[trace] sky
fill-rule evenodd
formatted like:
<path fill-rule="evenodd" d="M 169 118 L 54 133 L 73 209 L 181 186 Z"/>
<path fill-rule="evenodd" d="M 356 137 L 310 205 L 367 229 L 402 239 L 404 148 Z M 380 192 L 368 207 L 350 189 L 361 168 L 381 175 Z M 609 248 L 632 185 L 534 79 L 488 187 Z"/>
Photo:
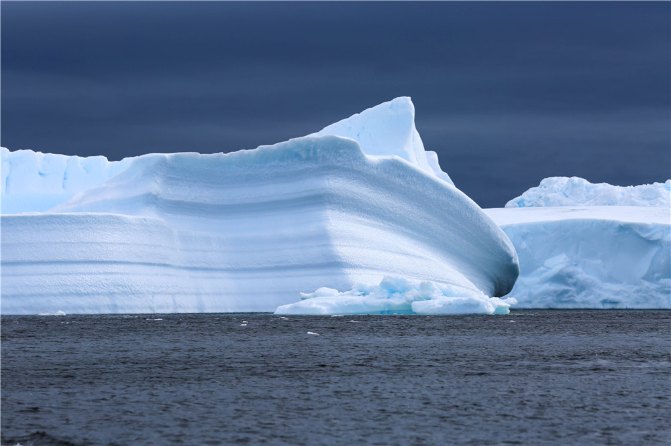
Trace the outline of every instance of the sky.
<path fill-rule="evenodd" d="M 142 2 L 3 2 L 1 6 L 1 144 L 7 148 L 80 155 L 104 155 L 113 160 L 149 152 L 197 151 L 207 153 L 252 148 L 308 134 L 359 111 L 399 96 L 411 96 L 416 108 L 416 125 L 427 149 L 435 150 L 454 183 L 483 207 L 497 207 L 549 176 L 580 176 L 591 181 L 625 185 L 663 181 L 671 176 L 671 2 L 640 2 L 304 3 Z"/>

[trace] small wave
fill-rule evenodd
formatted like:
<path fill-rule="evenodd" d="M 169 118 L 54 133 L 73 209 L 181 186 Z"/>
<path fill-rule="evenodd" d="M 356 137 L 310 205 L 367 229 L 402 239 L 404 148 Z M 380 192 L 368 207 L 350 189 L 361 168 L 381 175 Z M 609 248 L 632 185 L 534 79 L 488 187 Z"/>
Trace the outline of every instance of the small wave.
<path fill-rule="evenodd" d="M 78 446 L 80 443 L 75 443 L 68 440 L 61 439 L 42 431 L 37 431 L 24 436 L 8 437 L 3 436 L 1 441 L 3 445 L 9 445 L 16 446 L 14 445 L 29 446 Z"/>

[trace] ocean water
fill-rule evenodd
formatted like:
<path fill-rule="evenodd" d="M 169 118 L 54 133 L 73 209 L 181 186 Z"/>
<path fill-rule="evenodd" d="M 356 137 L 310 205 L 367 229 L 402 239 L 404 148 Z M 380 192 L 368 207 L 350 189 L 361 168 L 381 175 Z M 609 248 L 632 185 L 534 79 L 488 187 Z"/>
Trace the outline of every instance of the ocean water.
<path fill-rule="evenodd" d="M 518 311 L 506 316 L 413 317 L 407 316 L 280 317 L 268 314 L 140 315 L 2 317 L 2 444 L 64 445 L 275 444 L 301 445 L 546 444 L 566 445 L 588 444 L 629 445 L 670 444 L 671 430 L 671 311 Z"/>

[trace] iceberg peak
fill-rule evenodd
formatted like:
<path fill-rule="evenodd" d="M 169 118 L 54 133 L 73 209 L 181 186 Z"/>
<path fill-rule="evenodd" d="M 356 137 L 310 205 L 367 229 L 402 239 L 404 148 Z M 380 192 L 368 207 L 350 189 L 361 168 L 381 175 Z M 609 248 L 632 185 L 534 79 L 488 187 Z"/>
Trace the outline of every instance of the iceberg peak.
<path fill-rule="evenodd" d="M 352 139 L 357 141 L 363 153 L 369 156 L 380 157 L 398 156 L 426 173 L 453 184 L 447 173 L 440 169 L 435 152 L 426 151 L 421 138 L 415 126 L 415 107 L 410 97 L 402 96 L 380 104 L 332 124 L 310 136 L 320 136 L 333 135 Z"/>
<path fill-rule="evenodd" d="M 356 140 L 366 155 L 383 156 L 396 155 L 416 165 L 418 153 L 424 152 L 424 146 L 416 130 L 414 121 L 415 117 L 414 105 L 409 97 L 399 97 L 390 101 L 382 103 L 327 126 L 314 134 L 319 136 L 332 135 L 350 138 Z"/>

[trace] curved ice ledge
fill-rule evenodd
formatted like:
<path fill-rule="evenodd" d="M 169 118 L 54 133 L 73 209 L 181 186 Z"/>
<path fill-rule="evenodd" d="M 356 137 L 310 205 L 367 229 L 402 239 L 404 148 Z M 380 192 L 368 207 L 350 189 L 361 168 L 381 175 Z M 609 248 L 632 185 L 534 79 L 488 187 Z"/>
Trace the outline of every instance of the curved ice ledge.
<path fill-rule="evenodd" d="M 225 154 L 152 154 L 126 160 L 123 171 L 99 184 L 91 184 L 48 212 L 2 216 L 2 312 L 6 314 L 35 314 L 43 312 L 102 313 L 274 311 L 278 306 L 296 302 L 300 292 L 325 287 L 346 290 L 358 283 L 379 283 L 384 276 L 399 276 L 491 296 L 507 294 L 519 273 L 515 251 L 506 236 L 470 199 L 434 170 L 401 156 L 407 146 L 417 150 L 416 140 L 392 148 L 390 156 L 364 153 L 356 140 L 341 136 L 325 135 L 302 137 L 271 146 Z M 375 124 L 375 132 L 384 133 L 384 126 Z"/>

